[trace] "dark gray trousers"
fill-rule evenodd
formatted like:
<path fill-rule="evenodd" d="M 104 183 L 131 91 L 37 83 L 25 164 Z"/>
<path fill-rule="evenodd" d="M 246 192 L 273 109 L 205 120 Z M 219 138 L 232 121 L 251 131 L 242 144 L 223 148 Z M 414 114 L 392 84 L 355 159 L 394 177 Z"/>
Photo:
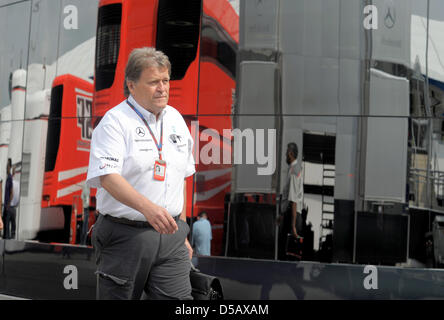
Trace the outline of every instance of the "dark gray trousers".
<path fill-rule="evenodd" d="M 170 299 L 191 300 L 190 267 L 190 261 L 187 248 L 184 243 L 189 230 L 188 224 L 182 220 L 177 220 L 178 230 L 173 234 L 161 234 L 151 227 L 142 228 L 123 224 L 112 221 L 100 214 L 94 226 L 92 234 L 92 243 L 95 251 L 97 270 L 97 299 L 160 299 Z"/>

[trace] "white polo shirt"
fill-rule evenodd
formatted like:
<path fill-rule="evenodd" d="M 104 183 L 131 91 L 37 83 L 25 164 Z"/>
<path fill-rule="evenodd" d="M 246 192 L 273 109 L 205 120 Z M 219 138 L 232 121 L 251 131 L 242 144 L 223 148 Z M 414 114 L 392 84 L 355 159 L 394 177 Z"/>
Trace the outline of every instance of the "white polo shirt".
<path fill-rule="evenodd" d="M 145 217 L 139 212 L 121 203 L 112 197 L 100 184 L 100 176 L 113 173 L 119 174 L 123 177 L 140 193 L 156 204 L 163 207 L 174 217 L 181 213 L 184 201 L 183 193 L 184 185 L 184 179 L 195 173 L 195 165 L 192 153 L 193 147 L 193 141 L 183 117 L 176 109 L 168 105 L 162 111 L 157 122 L 155 115 L 144 109 L 131 96 L 127 99 L 145 118 L 158 142 L 160 142 L 161 123 L 163 120 L 163 136 L 162 159 L 166 161 L 166 172 L 164 181 L 154 180 L 154 163 L 159 157 L 159 153 L 155 143 L 148 129 L 142 120 L 132 108 L 124 101 L 107 112 L 93 132 L 91 143 L 89 166 L 87 180 L 89 187 L 98 188 L 96 196 L 97 202 L 97 210 L 104 214 L 140 221 L 146 221 Z"/>
<path fill-rule="evenodd" d="M 11 206 L 13 207 L 17 207 L 19 202 L 20 194 L 20 181 L 17 181 L 19 180 L 13 178 L 12 183 L 13 181 L 13 197 L 11 202 Z"/>

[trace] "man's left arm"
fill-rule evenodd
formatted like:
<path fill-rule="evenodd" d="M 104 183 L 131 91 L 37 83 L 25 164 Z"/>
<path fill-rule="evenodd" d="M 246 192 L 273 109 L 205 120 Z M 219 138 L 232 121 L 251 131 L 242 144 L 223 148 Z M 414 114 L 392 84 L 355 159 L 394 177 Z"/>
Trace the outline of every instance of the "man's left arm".
<path fill-rule="evenodd" d="M 187 197 L 186 188 L 187 184 L 185 179 L 184 184 L 184 202 L 182 211 L 180 215 L 180 219 L 181 219 L 187 223 L 186 220 L 186 209 Z M 185 240 L 185 244 L 188 250 L 189 254 L 189 258 L 192 259 L 193 254 L 193 250 L 191 245 L 189 242 L 188 237 L 186 237 Z"/>

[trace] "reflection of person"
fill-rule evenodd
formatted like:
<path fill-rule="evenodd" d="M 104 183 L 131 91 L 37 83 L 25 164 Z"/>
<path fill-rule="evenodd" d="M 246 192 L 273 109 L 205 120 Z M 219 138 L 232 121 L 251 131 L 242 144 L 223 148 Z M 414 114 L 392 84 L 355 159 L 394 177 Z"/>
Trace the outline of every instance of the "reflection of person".
<path fill-rule="evenodd" d="M 13 177 L 11 173 L 12 163 L 11 158 L 9 158 L 7 164 L 7 177 L 5 185 L 4 208 L 3 214 L 4 220 L 4 238 L 6 239 L 15 238 L 16 220 L 16 214 L 15 207 L 12 206 L 12 201 L 14 196 L 13 191 L 14 193 L 13 184 Z"/>
<path fill-rule="evenodd" d="M 0 177 L 0 210 L 2 210 L 3 206 L 2 200 L 3 186 L 3 181 Z M 3 235 L 3 223 L 2 214 L 0 214 L 0 237 L 4 236 Z"/>
<path fill-rule="evenodd" d="M 140 48 L 131 51 L 125 72 L 124 94 L 129 98 L 108 111 L 93 132 L 87 181 L 90 187 L 97 187 L 97 208 L 100 213 L 93 229 L 92 240 L 96 255 L 98 280 L 97 297 L 101 299 L 139 299 L 142 295 L 152 299 L 192 299 L 189 275 L 192 249 L 187 239 L 189 228 L 186 222 L 186 189 L 185 178 L 195 173 L 195 167 L 192 152 L 193 141 L 183 118 L 177 110 L 168 105 L 171 66 L 167 56 L 153 48 Z M 173 134 L 181 137 L 181 143 L 171 141 L 167 138 Z"/>
<path fill-rule="evenodd" d="M 212 232 L 211 225 L 208 219 L 207 213 L 203 211 L 198 214 L 197 221 L 193 223 L 192 241 L 191 244 L 194 249 L 195 247 L 195 253 L 199 255 L 204 255 L 211 256 L 211 248 Z"/>
<path fill-rule="evenodd" d="M 297 238 L 301 235 L 302 229 L 302 221 L 301 216 L 303 197 L 303 165 L 297 160 L 298 154 L 298 149 L 296 143 L 289 143 L 287 146 L 286 157 L 286 161 L 289 166 L 287 178 L 282 197 L 281 208 L 281 221 L 283 218 L 283 221 L 279 238 L 279 244 L 280 258 L 285 258 L 285 246 L 287 238 L 287 234 L 290 233 Z"/>
<path fill-rule="evenodd" d="M 20 182 L 18 179 L 14 178 L 16 173 L 16 168 L 17 167 L 13 166 L 12 170 L 12 174 L 13 180 L 12 178 L 13 188 L 13 196 L 11 202 L 11 206 L 15 208 L 18 206 L 20 195 Z"/>

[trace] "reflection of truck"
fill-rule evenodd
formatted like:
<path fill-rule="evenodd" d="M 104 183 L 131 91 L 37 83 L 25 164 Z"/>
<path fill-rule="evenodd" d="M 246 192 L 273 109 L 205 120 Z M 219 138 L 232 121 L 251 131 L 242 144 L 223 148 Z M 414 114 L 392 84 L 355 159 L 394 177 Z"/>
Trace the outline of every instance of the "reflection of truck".
<path fill-rule="evenodd" d="M 7 153 L 16 169 L 15 179 L 20 185 L 20 201 L 17 210 L 17 238 L 21 240 L 36 239 L 44 241 L 69 242 L 69 223 L 71 215 L 67 217 L 68 221 L 65 227 L 65 214 L 58 209 L 48 209 L 47 196 L 42 200 L 45 171 L 46 145 L 51 99 L 51 90 L 55 76 L 62 73 L 66 75 L 57 78 L 58 83 L 66 81 L 69 86 L 68 92 L 74 92 L 75 86 L 89 93 L 90 101 L 92 94 L 84 79 L 88 79 L 93 72 L 93 59 L 95 38 L 91 38 L 62 55 L 51 64 L 45 65 L 34 63 L 28 65 L 27 71 L 20 69 L 13 72 L 11 78 L 11 116 L 6 126 L 10 126 L 9 130 L 11 137 Z M 71 132 L 67 132 L 64 137 L 59 137 L 62 152 L 69 151 L 65 142 L 73 138 L 81 124 L 74 121 Z M 71 111 L 65 110 L 72 116 L 77 117 L 75 96 L 71 101 L 65 100 L 70 106 Z M 64 168 L 68 169 L 77 155 L 71 158 Z M 54 194 L 50 192 L 50 200 L 58 204 L 59 199 L 51 198 Z M 7 129 L 2 123 L 2 128 Z M 5 171 L 3 166 L 1 172 Z M 87 144 L 85 141 L 84 150 Z M 91 115 L 86 113 L 86 117 Z M 87 162 L 82 166 L 87 166 Z"/>
<path fill-rule="evenodd" d="M 58 76 L 54 81 L 52 90 L 39 90 L 26 94 L 26 71 L 14 72 L 12 91 L 12 104 L 11 141 L 7 153 L 16 169 L 14 177 L 20 184 L 20 202 L 17 227 L 19 239 L 35 239 L 43 241 L 76 243 L 77 214 L 82 215 L 83 210 L 80 198 L 82 184 L 85 179 L 89 155 L 89 142 L 91 131 L 92 84 L 86 81 L 71 75 Z M 16 77 L 21 77 L 22 81 L 21 85 L 17 84 Z M 26 96 L 26 112 L 24 106 L 25 94 Z"/>
<path fill-rule="evenodd" d="M 81 199 L 82 188 L 85 182 L 89 158 L 90 141 L 92 133 L 91 117 L 92 97 L 92 84 L 86 81 L 71 75 L 63 75 L 54 79 L 51 95 L 51 101 L 46 148 L 45 165 L 45 171 L 42 198 L 42 210 L 50 216 L 64 217 L 64 226 L 59 226 L 58 237 L 53 236 L 55 234 L 45 235 L 46 239 L 54 242 L 58 238 L 60 242 L 78 243 L 76 239 L 79 233 L 77 220 L 82 220 L 84 211 Z M 89 226 L 94 223 L 94 215 L 90 214 Z M 93 197 L 96 190 L 89 195 Z"/>

